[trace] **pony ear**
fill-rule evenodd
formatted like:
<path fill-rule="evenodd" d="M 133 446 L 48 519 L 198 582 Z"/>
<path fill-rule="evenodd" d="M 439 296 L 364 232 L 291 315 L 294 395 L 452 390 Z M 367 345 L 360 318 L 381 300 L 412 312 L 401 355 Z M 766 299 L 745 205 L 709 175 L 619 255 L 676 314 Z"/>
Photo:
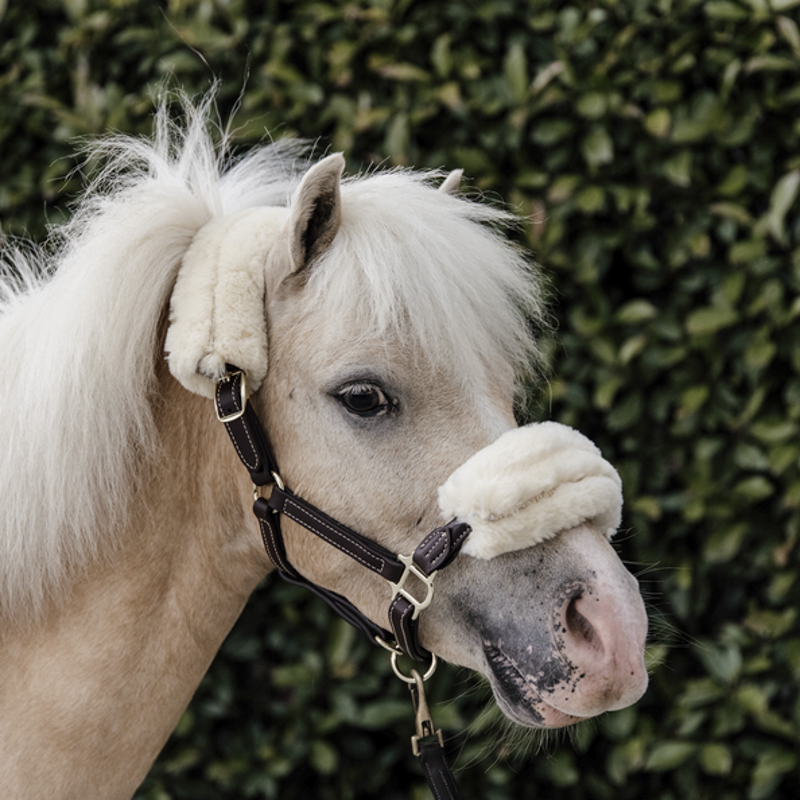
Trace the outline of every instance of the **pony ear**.
<path fill-rule="evenodd" d="M 294 273 L 303 269 L 330 246 L 339 228 L 341 217 L 341 205 L 340 184 L 345 161 L 341 152 L 325 157 L 307 171 L 294 195 L 291 206 L 289 248 Z"/>
<path fill-rule="evenodd" d="M 450 172 L 439 187 L 439 191 L 447 194 L 456 195 L 463 176 L 463 169 L 458 169 Z"/>
<path fill-rule="evenodd" d="M 286 222 L 287 210 L 279 207 L 258 207 L 236 214 L 213 219 L 199 230 L 183 258 L 170 302 L 170 318 L 165 347 L 171 372 L 186 389 L 213 399 L 216 384 L 227 372 L 226 364 L 233 364 L 247 372 L 248 387 L 255 392 L 267 373 L 267 332 L 265 312 L 265 265 L 268 254 Z"/>

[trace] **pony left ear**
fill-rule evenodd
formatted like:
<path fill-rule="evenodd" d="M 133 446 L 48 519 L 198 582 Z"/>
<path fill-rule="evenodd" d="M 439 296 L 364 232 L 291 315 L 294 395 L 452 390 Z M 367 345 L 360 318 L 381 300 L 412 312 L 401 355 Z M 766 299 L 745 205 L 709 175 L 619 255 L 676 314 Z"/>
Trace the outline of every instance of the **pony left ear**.
<path fill-rule="evenodd" d="M 345 163 L 342 153 L 335 153 L 321 160 L 306 172 L 292 200 L 289 225 L 290 233 L 289 248 L 294 273 L 302 270 L 330 246 L 338 230 L 341 219 L 341 202 L 340 185 Z"/>
<path fill-rule="evenodd" d="M 249 390 L 257 390 L 267 373 L 267 332 L 265 312 L 265 265 L 267 256 L 286 222 L 287 210 L 280 207 L 257 207 L 235 214 L 213 219 L 197 232 L 183 259 L 170 302 L 170 318 L 165 347 L 171 372 L 186 389 L 213 399 L 216 384 L 227 372 L 226 364 L 233 364 L 246 371 Z"/>

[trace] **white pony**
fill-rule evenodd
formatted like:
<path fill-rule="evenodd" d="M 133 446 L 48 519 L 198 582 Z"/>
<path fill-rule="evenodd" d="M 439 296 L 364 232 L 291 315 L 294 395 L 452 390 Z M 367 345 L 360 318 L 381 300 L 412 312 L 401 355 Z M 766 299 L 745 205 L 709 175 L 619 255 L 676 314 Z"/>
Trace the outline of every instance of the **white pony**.
<path fill-rule="evenodd" d="M 246 369 L 254 407 L 265 426 L 285 484 L 333 517 L 396 553 L 411 553 L 427 532 L 454 516 L 472 526 L 463 551 L 437 579 L 435 598 L 419 619 L 421 644 L 439 656 L 487 675 L 503 712 L 524 726 L 555 727 L 629 704 L 640 697 L 648 681 L 642 660 L 647 618 L 635 583 L 607 541 L 619 521 L 620 480 L 589 440 L 553 422 L 516 429 L 514 398 L 539 356 L 529 322 L 539 314 L 538 285 L 524 257 L 498 233 L 508 215 L 454 195 L 456 176 L 434 189 L 439 175 L 393 171 L 342 181 L 343 158 L 334 154 L 303 171 L 296 148 L 278 142 L 231 164 L 215 151 L 208 133 L 209 102 L 178 126 L 160 111 L 153 142 L 113 137 L 95 147 L 108 163 L 46 257 L 7 251 L 10 266 L 0 284 L 0 481 L 0 787 L 7 798 L 129 798 L 144 778 L 253 589 L 272 568 L 251 512 L 253 487 L 208 399 L 230 363 Z M 305 577 L 348 598 L 366 617 L 386 627 L 387 582 L 287 519 L 284 533 L 288 560 Z"/>

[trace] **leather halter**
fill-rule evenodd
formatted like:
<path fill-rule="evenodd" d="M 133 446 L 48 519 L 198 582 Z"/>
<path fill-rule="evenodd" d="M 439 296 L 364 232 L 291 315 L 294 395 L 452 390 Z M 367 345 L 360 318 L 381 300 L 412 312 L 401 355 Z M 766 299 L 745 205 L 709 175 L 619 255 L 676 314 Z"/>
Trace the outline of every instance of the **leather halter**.
<path fill-rule="evenodd" d="M 433 580 L 439 570 L 452 563 L 471 530 L 469 525 L 454 520 L 434 530 L 425 537 L 410 556 L 396 555 L 379 544 L 346 527 L 285 487 L 267 437 L 247 396 L 245 372 L 228 364 L 228 374 L 217 384 L 215 398 L 217 417 L 225 426 L 241 461 L 248 470 L 254 485 L 254 513 L 258 521 L 266 552 L 277 568 L 281 577 L 291 583 L 304 586 L 319 596 L 347 621 L 366 634 L 371 641 L 396 652 L 398 647 L 414 659 L 431 663 L 436 657 L 420 645 L 418 634 L 418 617 L 433 599 Z M 377 625 L 356 608 L 347 598 L 313 583 L 299 573 L 288 560 L 282 536 L 280 519 L 283 514 L 387 581 L 391 589 L 391 600 L 388 612 L 390 631 Z M 425 598 L 417 599 L 405 585 L 410 575 L 425 586 Z M 269 499 L 258 496 L 258 487 L 273 484 Z"/>

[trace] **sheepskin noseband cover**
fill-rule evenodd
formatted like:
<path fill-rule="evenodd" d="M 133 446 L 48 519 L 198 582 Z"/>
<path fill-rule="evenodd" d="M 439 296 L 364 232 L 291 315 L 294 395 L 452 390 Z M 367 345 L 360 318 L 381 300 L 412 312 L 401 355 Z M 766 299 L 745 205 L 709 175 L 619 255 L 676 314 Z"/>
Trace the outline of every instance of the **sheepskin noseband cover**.
<path fill-rule="evenodd" d="M 490 559 L 500 554 L 530 547 L 582 523 L 589 523 L 610 539 L 620 524 L 622 502 L 621 481 L 617 472 L 602 456 L 599 450 L 589 439 L 567 426 L 552 422 L 545 422 L 511 430 L 477 453 L 455 471 L 439 489 L 439 505 L 445 519 L 455 518 L 472 526 L 472 532 L 462 549 L 463 553 L 477 558 Z"/>
<path fill-rule="evenodd" d="M 246 371 L 249 388 L 254 392 L 264 379 L 267 369 L 267 334 L 265 312 L 265 265 L 267 257 L 289 214 L 285 208 L 264 206 L 213 219 L 199 230 L 183 258 L 170 303 L 170 321 L 165 346 L 171 372 L 188 390 L 213 399 L 216 383 L 226 374 L 226 363 L 235 364 Z"/>

